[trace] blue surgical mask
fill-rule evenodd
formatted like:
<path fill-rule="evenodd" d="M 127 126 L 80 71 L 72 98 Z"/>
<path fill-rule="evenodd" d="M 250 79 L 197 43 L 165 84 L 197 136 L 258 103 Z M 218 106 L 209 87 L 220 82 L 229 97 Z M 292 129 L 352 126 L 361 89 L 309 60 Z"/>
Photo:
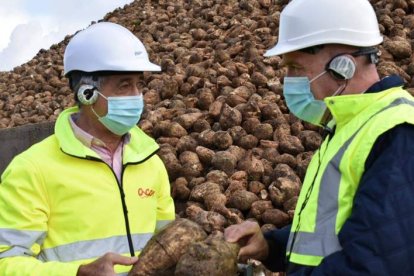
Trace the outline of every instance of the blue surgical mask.
<path fill-rule="evenodd" d="M 101 96 L 107 99 L 108 105 L 108 111 L 105 116 L 101 117 L 92 109 L 95 114 L 103 125 L 114 134 L 121 136 L 125 134 L 138 123 L 139 120 L 143 111 L 144 106 L 143 95 L 135 96 L 106 97 L 98 92 Z"/>
<path fill-rule="evenodd" d="M 326 105 L 323 101 L 315 99 L 311 91 L 310 86 L 311 82 L 317 79 L 327 72 L 325 71 L 320 74 L 311 80 L 306 77 L 284 77 L 284 83 L 283 92 L 285 99 L 287 105 L 290 111 L 297 117 L 302 120 L 310 123 L 316 125 L 321 125 L 321 120 L 326 110 Z"/>

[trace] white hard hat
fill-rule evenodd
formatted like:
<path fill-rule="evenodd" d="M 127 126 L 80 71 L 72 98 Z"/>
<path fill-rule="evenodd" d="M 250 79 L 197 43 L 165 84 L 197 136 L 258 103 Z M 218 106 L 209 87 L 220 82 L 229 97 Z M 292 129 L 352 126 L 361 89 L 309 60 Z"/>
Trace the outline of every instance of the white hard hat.
<path fill-rule="evenodd" d="M 266 52 L 265 56 L 279 55 L 313 46 L 324 44 L 342 44 L 363 47 L 374 46 L 380 44 L 383 40 L 379 30 L 377 18 L 372 6 L 368 0 L 292 0 L 281 13 L 280 20 L 278 43 Z"/>
<path fill-rule="evenodd" d="M 70 41 L 65 49 L 64 58 L 64 74 L 66 75 L 72 71 L 78 70 L 86 72 L 107 71 L 127 71 L 131 72 L 152 71 L 161 71 L 161 67 L 149 61 L 148 54 L 143 44 L 134 34 L 124 27 L 115 23 L 105 22 L 101 22 L 92 25 L 76 34 Z"/>

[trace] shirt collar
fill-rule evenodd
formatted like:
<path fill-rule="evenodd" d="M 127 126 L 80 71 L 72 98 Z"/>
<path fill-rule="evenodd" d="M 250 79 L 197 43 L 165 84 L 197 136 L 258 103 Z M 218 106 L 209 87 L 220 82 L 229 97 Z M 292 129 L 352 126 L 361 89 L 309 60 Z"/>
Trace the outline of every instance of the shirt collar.
<path fill-rule="evenodd" d="M 102 147 L 106 147 L 106 144 L 101 140 L 100 139 L 93 136 L 78 126 L 75 122 L 79 116 L 79 113 L 75 113 L 70 116 L 69 117 L 69 121 L 75 136 L 78 140 L 88 148 L 92 148 L 92 146 Z M 123 142 L 124 144 L 128 144 L 130 140 L 130 133 L 127 133 L 127 134 L 123 136 Z"/>

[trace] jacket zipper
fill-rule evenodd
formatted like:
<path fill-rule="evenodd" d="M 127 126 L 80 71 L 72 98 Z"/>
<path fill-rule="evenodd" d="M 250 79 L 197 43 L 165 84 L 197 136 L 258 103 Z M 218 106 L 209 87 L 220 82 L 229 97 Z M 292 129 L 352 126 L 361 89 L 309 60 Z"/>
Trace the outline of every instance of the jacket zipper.
<path fill-rule="evenodd" d="M 115 173 L 112 169 L 111 167 L 111 169 L 118 183 L 118 185 L 120 192 L 122 203 L 124 217 L 127 234 L 127 237 L 130 251 L 131 257 L 135 257 L 135 253 L 131 235 L 129 223 L 128 212 L 127 206 L 125 200 L 125 194 L 123 188 L 123 183 L 122 183 L 124 171 L 126 166 L 123 165 L 122 167 L 121 178 L 121 183 L 119 183 Z"/>
<path fill-rule="evenodd" d="M 126 166 L 122 166 L 121 178 L 121 182 L 119 182 L 117 177 L 115 173 L 111 167 L 100 159 L 94 157 L 88 156 L 87 155 L 86 159 L 103 163 L 107 165 L 113 174 L 116 180 L 118 188 L 119 188 L 122 205 L 123 212 L 125 224 L 128 243 L 129 248 L 131 257 L 134 257 L 135 255 L 130 228 L 129 224 L 128 211 L 127 206 L 125 200 L 125 193 L 124 193 L 122 181 L 124 172 Z"/>

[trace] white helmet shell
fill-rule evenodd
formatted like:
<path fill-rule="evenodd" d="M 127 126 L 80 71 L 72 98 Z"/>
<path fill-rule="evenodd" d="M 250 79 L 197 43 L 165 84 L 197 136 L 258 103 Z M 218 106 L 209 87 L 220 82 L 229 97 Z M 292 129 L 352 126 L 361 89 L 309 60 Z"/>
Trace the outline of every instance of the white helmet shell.
<path fill-rule="evenodd" d="M 105 22 L 101 22 L 92 25 L 84 30 L 77 33 L 70 41 L 65 49 L 64 58 L 64 74 L 66 75 L 72 71 L 78 70 L 86 72 L 107 71 L 126 71 L 130 72 L 153 71 L 161 71 L 161 67 L 149 61 L 148 54 L 143 44 L 134 34 L 124 27 L 115 23 Z"/>
<path fill-rule="evenodd" d="M 279 55 L 313 46 L 324 44 L 342 44 L 363 47 L 374 46 L 380 44 L 383 40 L 379 30 L 378 21 L 373 8 L 368 0 L 292 0 L 281 13 L 280 20 L 278 43 L 266 52 L 264 56 L 270 56 Z"/>

